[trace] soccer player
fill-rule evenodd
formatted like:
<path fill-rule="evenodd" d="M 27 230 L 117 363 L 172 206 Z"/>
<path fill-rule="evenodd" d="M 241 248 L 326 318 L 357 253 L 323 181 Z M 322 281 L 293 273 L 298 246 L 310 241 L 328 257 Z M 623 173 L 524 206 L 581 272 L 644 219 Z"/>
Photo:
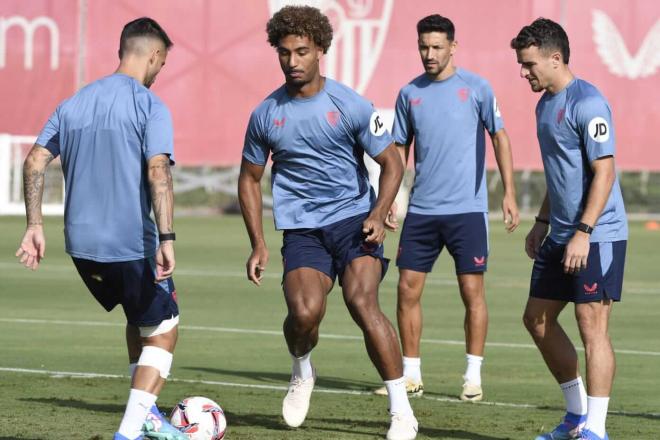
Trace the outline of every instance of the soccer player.
<path fill-rule="evenodd" d="M 615 368 L 615 360 L 608 332 L 608 322 L 613 303 L 621 300 L 625 256 L 628 230 L 626 215 L 614 164 L 615 142 L 610 105 L 596 87 L 572 74 L 568 66 L 570 53 L 568 37 L 560 25 L 548 19 L 539 18 L 530 25 L 523 27 L 511 43 L 521 67 L 520 76 L 528 80 L 533 92 L 544 92 L 536 107 L 537 131 L 547 184 L 547 193 L 535 223 L 526 238 L 525 251 L 534 261 L 529 296 L 523 320 L 564 395 L 567 409 L 563 422 L 550 433 L 539 436 L 537 440 L 579 439 L 592 440 L 608 439 L 605 423 Z M 586 355 L 587 390 L 579 373 L 578 358 L 574 346 L 558 321 L 558 316 L 569 302 L 574 303 L 574 312 Z"/>
<path fill-rule="evenodd" d="M 453 257 L 460 295 L 465 307 L 464 323 L 467 366 L 460 398 L 469 401 L 482 401 L 481 370 L 488 324 L 488 313 L 485 299 L 484 278 L 489 250 L 488 243 L 488 208 L 485 165 L 485 128 L 491 138 L 504 189 L 502 207 L 506 229 L 511 233 L 520 222 L 515 196 L 511 148 L 492 88 L 486 80 L 471 72 L 455 66 L 453 58 L 457 48 L 454 25 L 449 19 L 438 15 L 430 15 L 417 22 L 418 49 L 425 72 L 402 88 L 397 98 L 393 136 L 405 165 L 408 160 L 410 146 L 414 140 L 415 179 L 400 240 L 397 264 L 399 271 L 397 316 L 403 351 L 403 361 L 407 390 L 412 396 L 424 393 L 421 372 L 420 343 L 422 328 L 421 298 L 427 276 L 444 246 Z M 380 388 L 375 394 L 385 394 L 387 390 Z M 396 216 L 392 216 L 393 225 L 396 226 Z"/>
<path fill-rule="evenodd" d="M 113 440 L 140 439 L 144 436 L 170 440 L 188 438 L 167 423 L 154 404 L 169 373 L 176 343 L 179 314 L 172 276 L 175 267 L 173 219 L 173 192 L 170 166 L 174 164 L 172 123 L 170 112 L 163 102 L 149 90 L 164 64 L 172 42 L 160 25 L 150 18 L 140 18 L 125 25 L 121 34 L 119 51 L 120 65 L 115 73 L 93 82 L 59 105 L 49 119 L 24 163 L 24 194 L 27 218 L 27 229 L 16 255 L 26 267 L 36 270 L 45 254 L 46 244 L 42 221 L 41 206 L 46 166 L 56 157 L 60 155 L 66 186 L 65 212 L 64 216 L 66 249 L 86 286 L 107 312 L 120 303 L 127 318 L 126 335 L 132 381 L 125 413 Z M 155 222 L 149 216 L 153 207 Z"/>
<path fill-rule="evenodd" d="M 306 416 L 316 374 L 309 358 L 318 341 L 320 323 L 326 310 L 326 298 L 338 276 L 344 300 L 353 319 L 362 330 L 368 354 L 390 392 L 391 425 L 387 433 L 387 439 L 414 439 L 417 432 L 417 423 L 406 394 L 398 342 L 394 328 L 381 311 L 378 302 L 378 286 L 387 269 L 387 260 L 383 257 L 384 222 L 401 181 L 403 168 L 392 139 L 371 104 L 348 87 L 320 75 L 319 62 L 331 44 L 332 28 L 327 17 L 315 8 L 307 6 L 286 6 L 276 13 L 267 24 L 268 41 L 276 50 L 286 83 L 268 96 L 251 115 L 246 135 L 238 187 L 241 208 L 253 250 L 246 264 L 248 279 L 259 285 L 268 261 L 268 252 L 263 233 L 261 181 L 268 158 L 272 152 L 272 185 L 275 227 L 284 231 L 282 253 L 284 267 L 283 286 L 288 312 L 283 325 L 285 338 L 293 361 L 291 381 L 281 409 L 288 426 L 296 427 L 302 424 Z M 381 166 L 380 191 L 377 200 L 370 185 L 362 157 L 365 150 Z"/>

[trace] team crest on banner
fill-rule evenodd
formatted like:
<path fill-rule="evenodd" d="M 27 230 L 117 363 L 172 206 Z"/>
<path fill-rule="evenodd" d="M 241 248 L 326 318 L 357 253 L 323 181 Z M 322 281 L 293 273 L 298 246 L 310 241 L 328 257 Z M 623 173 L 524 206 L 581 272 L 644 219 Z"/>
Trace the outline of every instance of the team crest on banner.
<path fill-rule="evenodd" d="M 289 5 L 300 5 L 304 4 L 318 8 L 329 17 L 333 27 L 333 40 L 330 48 L 324 59 L 324 74 L 345 84 L 362 94 L 366 89 L 377 65 L 386 37 L 391 15 L 394 0 L 269 0 L 269 6 L 271 15 L 283 7 Z"/>

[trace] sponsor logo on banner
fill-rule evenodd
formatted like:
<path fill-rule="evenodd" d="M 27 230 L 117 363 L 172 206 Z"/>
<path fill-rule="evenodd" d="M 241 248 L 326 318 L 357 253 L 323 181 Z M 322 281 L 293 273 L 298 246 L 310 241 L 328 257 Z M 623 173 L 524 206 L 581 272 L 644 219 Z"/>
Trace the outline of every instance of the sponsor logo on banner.
<path fill-rule="evenodd" d="M 0 17 L 0 70 L 6 67 L 7 37 L 10 29 L 15 28 L 22 30 L 23 38 L 24 70 L 32 70 L 34 59 L 34 34 L 38 28 L 44 27 L 48 30 L 50 39 L 50 66 L 51 70 L 57 70 L 59 67 L 59 29 L 55 21 L 49 17 L 41 16 L 29 20 L 21 16 Z"/>
<path fill-rule="evenodd" d="M 611 73 L 617 76 L 632 79 L 643 78 L 655 74 L 660 65 L 660 19 L 657 20 L 646 35 L 636 54 L 631 56 L 626 43 L 618 29 L 612 20 L 605 12 L 598 10 L 592 10 L 592 19 L 593 39 L 596 46 L 597 52 L 603 62 Z"/>
<path fill-rule="evenodd" d="M 333 40 L 330 48 L 324 59 L 324 74 L 345 84 L 363 95 L 374 72 L 384 45 L 390 20 L 394 0 L 309 0 L 305 1 L 287 0 L 269 0 L 269 6 L 271 15 L 283 7 L 289 5 L 299 5 L 304 4 L 318 8 L 329 17 L 333 27 Z"/>

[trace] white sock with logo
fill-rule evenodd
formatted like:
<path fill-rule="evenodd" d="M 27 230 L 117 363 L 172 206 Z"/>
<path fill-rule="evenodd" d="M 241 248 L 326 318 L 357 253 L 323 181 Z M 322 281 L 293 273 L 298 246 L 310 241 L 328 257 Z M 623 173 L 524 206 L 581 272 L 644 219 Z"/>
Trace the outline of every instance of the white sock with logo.
<path fill-rule="evenodd" d="M 560 384 L 560 387 L 563 393 L 566 403 L 567 411 L 574 414 L 582 416 L 587 414 L 587 393 L 580 375 L 576 379 Z"/>
<path fill-rule="evenodd" d="M 605 425 L 607 414 L 609 401 L 609 397 L 597 397 L 587 396 L 587 405 L 588 409 L 587 414 L 587 418 L 584 429 L 588 429 L 602 438 L 605 436 L 606 429 Z"/>
<path fill-rule="evenodd" d="M 389 410 L 391 414 L 398 414 L 403 415 L 414 414 L 409 402 L 405 384 L 405 377 L 400 377 L 402 378 L 391 380 L 385 380 L 384 383 L 388 393 L 389 403 Z"/>
<path fill-rule="evenodd" d="M 416 382 L 421 382 L 421 358 L 417 357 L 407 357 L 403 356 L 403 373 L 404 377 L 408 378 Z"/>
<path fill-rule="evenodd" d="M 119 427 L 118 433 L 129 439 L 134 439 L 141 435 L 142 427 L 145 422 L 148 413 L 150 409 L 156 402 L 157 396 L 142 390 L 135 389 L 131 389 L 123 418 Z"/>

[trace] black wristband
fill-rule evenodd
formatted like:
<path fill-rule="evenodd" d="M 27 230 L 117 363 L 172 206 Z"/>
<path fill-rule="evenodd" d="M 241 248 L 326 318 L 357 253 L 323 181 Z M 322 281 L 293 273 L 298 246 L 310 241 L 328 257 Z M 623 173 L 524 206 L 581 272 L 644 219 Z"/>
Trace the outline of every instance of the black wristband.
<path fill-rule="evenodd" d="M 590 226 L 585 223 L 582 222 L 578 224 L 577 229 L 579 231 L 583 232 L 587 234 L 591 234 L 593 231 L 593 227 Z"/>
<path fill-rule="evenodd" d="M 551 224 L 550 223 L 549 220 L 541 218 L 537 216 L 536 215 L 535 220 L 536 222 L 541 223 L 547 225 Z"/>
<path fill-rule="evenodd" d="M 169 233 L 159 234 L 159 240 L 160 242 L 167 241 L 175 241 L 176 239 L 176 235 L 173 231 L 172 233 Z"/>

